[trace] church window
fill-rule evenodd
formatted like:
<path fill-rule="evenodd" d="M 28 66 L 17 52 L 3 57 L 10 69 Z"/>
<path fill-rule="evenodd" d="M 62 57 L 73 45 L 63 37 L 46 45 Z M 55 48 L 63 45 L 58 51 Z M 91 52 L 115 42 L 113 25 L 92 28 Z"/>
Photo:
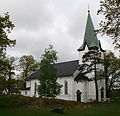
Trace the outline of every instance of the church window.
<path fill-rule="evenodd" d="M 34 88 L 34 95 L 36 95 L 37 89 L 37 83 L 35 81 Z"/>
<path fill-rule="evenodd" d="M 68 82 L 66 80 L 64 84 L 65 88 L 65 95 L 69 94 L 68 93 Z"/>

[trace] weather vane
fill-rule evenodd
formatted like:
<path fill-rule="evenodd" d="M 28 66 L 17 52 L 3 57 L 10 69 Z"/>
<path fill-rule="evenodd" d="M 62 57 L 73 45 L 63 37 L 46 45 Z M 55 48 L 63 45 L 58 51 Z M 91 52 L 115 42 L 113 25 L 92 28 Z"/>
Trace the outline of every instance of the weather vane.
<path fill-rule="evenodd" d="M 90 8 L 88 3 L 88 12 L 90 12 Z"/>

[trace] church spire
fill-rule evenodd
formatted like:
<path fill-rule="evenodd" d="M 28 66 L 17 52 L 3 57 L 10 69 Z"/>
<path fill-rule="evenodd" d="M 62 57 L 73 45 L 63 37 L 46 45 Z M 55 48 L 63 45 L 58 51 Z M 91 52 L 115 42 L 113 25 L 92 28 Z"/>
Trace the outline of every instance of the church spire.
<path fill-rule="evenodd" d="M 87 45 L 88 49 L 93 48 L 95 48 L 99 49 L 100 48 L 101 50 L 100 41 L 98 39 L 96 34 L 94 30 L 95 30 L 92 20 L 90 15 L 90 11 L 88 7 L 88 14 L 86 28 L 85 30 L 84 41 L 82 45 L 78 50 L 79 51 L 80 51 L 84 50 L 86 45 Z"/>

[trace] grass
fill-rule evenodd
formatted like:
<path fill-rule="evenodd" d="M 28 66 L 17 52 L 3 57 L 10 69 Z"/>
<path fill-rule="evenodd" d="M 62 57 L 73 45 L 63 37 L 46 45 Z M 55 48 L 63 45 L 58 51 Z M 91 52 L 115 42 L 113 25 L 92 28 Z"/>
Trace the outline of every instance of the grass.
<path fill-rule="evenodd" d="M 31 108 L 31 107 L 40 108 L 44 108 L 42 107 L 47 108 L 49 108 L 60 107 L 58 106 L 63 107 L 68 109 L 69 108 L 74 108 L 75 105 L 80 105 L 78 104 L 84 105 L 86 104 L 76 102 L 74 101 L 69 101 L 54 99 L 49 99 L 35 98 L 23 96 L 13 95 L 10 96 L 0 96 L 0 108 L 12 108 L 19 107 L 23 107 L 23 106 Z"/>
<path fill-rule="evenodd" d="M 100 107 L 96 106 L 96 107 L 89 108 L 79 109 L 80 110 L 76 109 L 66 109 L 64 114 L 60 114 L 54 113 L 50 110 L 52 109 L 46 108 L 33 108 L 35 109 L 31 108 L 33 109 L 29 108 L 31 109 L 27 108 L 26 109 L 24 108 L 20 108 L 8 109 L 4 109 L 0 110 L 0 115 L 3 116 L 61 116 L 59 115 L 66 116 L 119 116 L 120 114 L 120 105 L 116 106 L 115 104 L 111 104 L 111 102 L 109 106 L 107 105 L 100 105 Z"/>
<path fill-rule="evenodd" d="M 120 106 L 119 108 L 115 108 L 101 107 L 97 108 L 99 107 L 95 108 L 90 108 L 78 110 L 75 111 L 75 110 L 70 111 L 69 115 L 70 114 L 69 116 L 119 116 L 120 114 Z"/>
<path fill-rule="evenodd" d="M 32 103 L 30 102 L 35 100 L 34 99 L 30 97 L 20 96 L 16 95 L 13 95 L 9 96 L 0 96 L 0 108 L 5 108 L 18 107 L 24 105 L 28 105 Z"/>
<path fill-rule="evenodd" d="M 62 100 L 44 99 L 38 99 L 20 96 L 10 96 L 6 97 L 0 97 L 0 116 L 119 116 L 120 114 L 120 103 L 115 102 L 107 103 L 88 103 L 86 104 L 75 102 L 66 101 Z M 59 114 L 52 112 L 52 108 L 56 107 L 57 106 L 62 106 L 66 109 L 64 111 L 65 113 L 63 114 Z M 35 105 L 39 104 L 41 100 L 42 100 L 42 107 L 38 107 L 34 108 L 30 107 L 31 108 L 26 107 L 25 103 L 26 104 L 29 106 Z M 90 107 L 80 107 L 82 106 L 92 106 Z M 81 106 L 76 108 L 75 106 Z M 4 108 L 2 107 L 3 105 L 4 107 Z"/>

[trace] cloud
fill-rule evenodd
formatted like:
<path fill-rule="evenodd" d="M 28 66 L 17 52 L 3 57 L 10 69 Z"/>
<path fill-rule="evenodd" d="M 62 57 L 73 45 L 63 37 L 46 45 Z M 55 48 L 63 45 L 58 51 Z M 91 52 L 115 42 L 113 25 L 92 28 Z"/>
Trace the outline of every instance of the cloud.
<path fill-rule="evenodd" d="M 17 42 L 15 47 L 13 48 L 8 49 L 8 54 L 19 57 L 23 55 L 27 55 L 30 54 L 34 56 L 38 59 L 40 58 L 41 54 L 43 54 L 45 48 L 47 48 L 49 44 L 52 44 L 57 51 L 59 57 L 59 61 L 64 61 L 68 60 L 77 59 L 79 58 L 78 55 L 77 49 L 81 46 L 84 36 L 85 28 L 87 17 L 88 4 L 89 4 L 93 21 L 95 27 L 98 28 L 98 24 L 103 18 L 104 17 L 97 16 L 97 10 L 99 6 L 99 0 L 93 0 L 93 1 L 89 3 L 89 0 L 1 0 L 0 7 L 0 14 L 4 14 L 5 12 L 9 12 L 10 14 L 11 19 L 15 25 L 15 28 L 10 35 L 10 38 L 15 39 L 16 39 Z M 99 36 L 100 41 L 101 39 L 102 46 L 106 49 L 112 49 L 113 51 L 112 43 L 108 45 L 108 41 L 110 41 L 110 39 L 104 39 L 107 37 L 103 37 Z"/>

